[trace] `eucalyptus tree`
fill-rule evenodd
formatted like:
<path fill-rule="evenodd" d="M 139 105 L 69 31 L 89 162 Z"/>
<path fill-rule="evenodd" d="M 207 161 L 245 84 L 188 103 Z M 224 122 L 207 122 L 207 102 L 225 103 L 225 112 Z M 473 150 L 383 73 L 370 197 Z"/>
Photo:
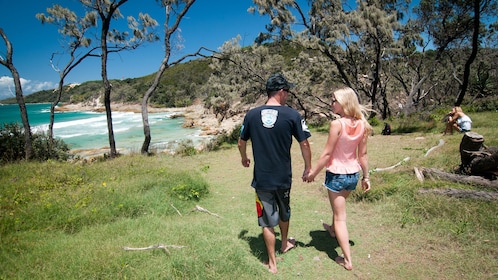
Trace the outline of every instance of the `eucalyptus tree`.
<path fill-rule="evenodd" d="M 229 110 L 236 111 L 245 111 L 246 104 L 253 104 L 262 103 L 266 97 L 265 90 L 265 83 L 267 78 L 273 73 L 278 72 L 285 72 L 285 62 L 283 57 L 278 54 L 271 54 L 269 47 L 255 45 L 242 48 L 240 44 L 240 35 L 224 43 L 220 48 L 220 52 L 213 55 L 210 65 L 213 72 L 208 81 L 202 86 L 201 90 L 206 96 L 205 100 L 207 108 L 212 110 L 223 119 Z M 294 79 L 285 73 L 289 81 Z"/>
<path fill-rule="evenodd" d="M 10 41 L 5 33 L 0 26 L 0 35 L 4 41 L 6 50 L 5 54 L 0 55 L 0 64 L 8 68 L 12 75 L 15 86 L 16 100 L 19 106 L 24 130 L 25 144 L 24 148 L 25 154 L 25 159 L 27 160 L 31 159 L 33 152 L 32 144 L 32 140 L 33 140 L 27 111 L 26 106 L 24 100 L 22 87 L 19 73 L 16 68 L 13 61 L 13 55 L 14 49 Z"/>
<path fill-rule="evenodd" d="M 383 116 L 387 115 L 389 106 L 386 96 L 386 84 L 389 80 L 387 73 L 383 68 L 384 61 L 395 53 L 399 52 L 403 45 L 398 39 L 401 28 L 400 20 L 402 13 L 407 7 L 407 2 L 401 1 L 358 1 L 356 9 L 348 7 L 339 0 L 326 0 L 306 1 L 310 6 L 302 6 L 301 1 L 289 0 L 254 0 L 255 6 L 252 10 L 264 15 L 270 15 L 271 22 L 266 26 L 269 33 L 277 33 L 275 39 L 293 37 L 301 44 L 307 48 L 316 50 L 328 58 L 330 67 L 334 67 L 335 73 L 328 79 L 333 79 L 335 83 L 346 85 L 356 90 L 360 99 L 367 97 L 374 108 L 381 111 Z M 293 34 L 293 27 L 304 28 L 299 34 Z M 271 38 L 269 34 L 259 36 L 260 41 Z"/>
<path fill-rule="evenodd" d="M 142 118 L 144 134 L 145 138 L 141 150 L 141 154 L 148 154 L 149 148 L 151 141 L 151 136 L 150 127 L 148 119 L 148 106 L 150 98 L 160 84 L 161 78 L 166 70 L 166 69 L 183 61 L 187 58 L 192 56 L 201 55 L 201 51 L 206 49 L 202 47 L 196 52 L 184 56 L 175 61 L 170 62 L 171 55 L 175 48 L 175 39 L 174 35 L 179 31 L 179 27 L 182 20 L 186 15 L 190 8 L 195 2 L 195 0 L 163 0 L 158 1 L 165 10 L 165 21 L 163 25 L 164 29 L 164 56 L 158 70 L 155 74 L 153 82 L 143 95 L 142 102 Z M 181 48 L 178 44 L 177 48 Z"/>
<path fill-rule="evenodd" d="M 53 132 L 55 109 L 61 99 L 63 92 L 65 79 L 70 72 L 86 58 L 93 55 L 94 51 L 99 47 L 90 47 L 92 40 L 86 36 L 87 31 L 98 24 L 95 11 L 86 12 L 82 18 L 78 17 L 73 11 L 56 4 L 54 4 L 51 8 L 47 8 L 47 14 L 40 13 L 35 16 L 43 23 L 58 25 L 58 31 L 63 38 L 68 57 L 65 65 L 60 69 L 53 59 L 57 56 L 65 54 L 65 52 L 61 54 L 57 52 L 52 53 L 50 60 L 52 67 L 59 75 L 59 79 L 58 86 L 56 90 L 57 94 L 51 105 L 50 112 L 50 119 L 48 132 L 49 142 L 49 153 L 53 152 Z M 83 54 L 76 53 L 81 49 L 84 49 Z"/>
<path fill-rule="evenodd" d="M 453 53 L 445 51 L 452 48 L 464 48 L 470 50 L 464 65 L 459 65 L 451 69 L 454 80 L 459 84 L 459 89 L 454 102 L 454 106 L 459 106 L 462 102 L 468 88 L 471 66 L 475 59 L 483 41 L 489 30 L 494 30 L 496 22 L 489 22 L 494 18 L 496 21 L 497 7 L 497 2 L 493 0 L 465 0 L 461 1 L 443 0 L 421 0 L 417 12 L 419 16 L 419 22 L 428 36 L 433 42 L 437 50 L 438 59 L 445 54 Z"/>
<path fill-rule="evenodd" d="M 139 13 L 139 19 L 137 20 L 133 17 L 127 16 L 128 26 L 131 30 L 121 31 L 117 29 L 111 29 L 111 24 L 113 20 L 117 20 L 124 17 L 120 12 L 119 8 L 129 0 L 78 0 L 87 8 L 96 12 L 97 17 L 100 21 L 100 34 L 98 46 L 100 50 L 100 54 L 93 54 L 101 58 L 101 74 L 104 90 L 104 103 L 106 111 L 108 132 L 110 151 L 109 158 L 115 158 L 117 154 L 112 121 L 111 98 L 112 85 L 108 79 L 107 66 L 107 62 L 109 54 L 126 50 L 131 50 L 136 48 L 143 43 L 150 41 L 154 41 L 158 40 L 157 35 L 149 29 L 157 25 L 157 22 L 147 14 Z"/>

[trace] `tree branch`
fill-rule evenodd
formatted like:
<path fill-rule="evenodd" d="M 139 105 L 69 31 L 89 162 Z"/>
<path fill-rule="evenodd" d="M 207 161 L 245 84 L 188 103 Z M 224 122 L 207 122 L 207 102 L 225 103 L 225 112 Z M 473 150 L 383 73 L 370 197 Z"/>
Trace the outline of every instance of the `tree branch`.
<path fill-rule="evenodd" d="M 169 254 L 170 253 L 168 249 L 168 248 L 172 248 L 179 249 L 186 247 L 187 246 L 174 245 L 170 245 L 156 244 L 158 245 L 153 245 L 146 247 L 137 248 L 129 247 L 123 247 L 124 250 L 129 251 L 139 251 L 155 249 L 164 249 L 167 254 Z"/>

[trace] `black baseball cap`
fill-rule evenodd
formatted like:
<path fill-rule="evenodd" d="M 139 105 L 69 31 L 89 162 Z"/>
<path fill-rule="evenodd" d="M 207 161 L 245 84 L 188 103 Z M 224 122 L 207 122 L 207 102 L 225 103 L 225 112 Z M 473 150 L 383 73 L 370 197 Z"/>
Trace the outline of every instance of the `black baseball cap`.
<path fill-rule="evenodd" d="M 269 92 L 277 91 L 283 89 L 289 89 L 295 87 L 294 83 L 289 83 L 282 74 L 274 74 L 269 77 L 269 78 L 266 83 L 266 91 Z"/>

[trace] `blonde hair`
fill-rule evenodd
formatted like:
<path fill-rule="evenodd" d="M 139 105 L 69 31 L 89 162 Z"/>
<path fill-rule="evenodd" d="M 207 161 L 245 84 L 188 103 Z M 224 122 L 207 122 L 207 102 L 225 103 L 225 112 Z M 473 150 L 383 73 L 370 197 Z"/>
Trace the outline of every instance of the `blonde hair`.
<path fill-rule="evenodd" d="M 372 130 L 371 126 L 368 122 L 366 116 L 371 109 L 366 106 L 360 104 L 357 96 L 353 89 L 348 87 L 337 89 L 333 94 L 335 98 L 341 105 L 343 109 L 345 115 L 363 121 L 365 125 L 365 133 L 370 134 Z"/>

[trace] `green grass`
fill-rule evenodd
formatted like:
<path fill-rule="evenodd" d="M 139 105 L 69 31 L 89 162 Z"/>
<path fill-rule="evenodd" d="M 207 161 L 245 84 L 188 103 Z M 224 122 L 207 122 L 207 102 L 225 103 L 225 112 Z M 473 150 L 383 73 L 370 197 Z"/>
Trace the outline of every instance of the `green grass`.
<path fill-rule="evenodd" d="M 369 141 L 370 170 L 391 166 L 407 158 L 411 158 L 392 170 L 371 173 L 372 191 L 366 194 L 356 191 L 348 201 L 348 224 L 355 268 L 353 272 L 345 271 L 332 260 L 342 253 L 336 242 L 325 233 L 320 223 L 331 221 L 330 205 L 322 185 L 323 173 L 314 183 L 306 184 L 298 179 L 303 167 L 298 146 L 294 144 L 293 151 L 295 181 L 292 193 L 292 215 L 290 235 L 296 238 L 298 247 L 281 256 L 278 276 L 270 275 L 261 263 L 267 256 L 255 215 L 253 190 L 249 187 L 253 168 L 242 168 L 236 146 L 226 147 L 217 151 L 182 157 L 165 155 L 150 157 L 131 155 L 91 164 L 50 162 L 9 164 L 0 167 L 0 279 L 296 279 L 496 279 L 498 275 L 498 202 L 457 198 L 419 193 L 420 188 L 459 188 L 480 190 L 479 187 L 427 179 L 420 183 L 414 176 L 413 167 L 439 168 L 449 172 L 460 164 L 459 147 L 462 134 L 442 136 L 443 124 L 439 123 L 431 131 L 383 136 L 377 133 Z M 474 131 L 484 135 L 486 145 L 498 146 L 498 112 L 472 114 Z M 314 132 L 311 139 L 314 161 L 319 157 L 326 139 L 326 132 Z M 140 251 L 125 251 L 123 247 L 146 247 L 157 244 L 185 246 L 181 248 L 169 248 L 169 253 L 159 249 Z M 437 145 L 440 139 L 446 142 L 426 157 L 427 149 Z M 195 210 L 196 204 L 221 217 Z M 395 119 L 392 123 L 394 131 L 398 125 Z"/>

